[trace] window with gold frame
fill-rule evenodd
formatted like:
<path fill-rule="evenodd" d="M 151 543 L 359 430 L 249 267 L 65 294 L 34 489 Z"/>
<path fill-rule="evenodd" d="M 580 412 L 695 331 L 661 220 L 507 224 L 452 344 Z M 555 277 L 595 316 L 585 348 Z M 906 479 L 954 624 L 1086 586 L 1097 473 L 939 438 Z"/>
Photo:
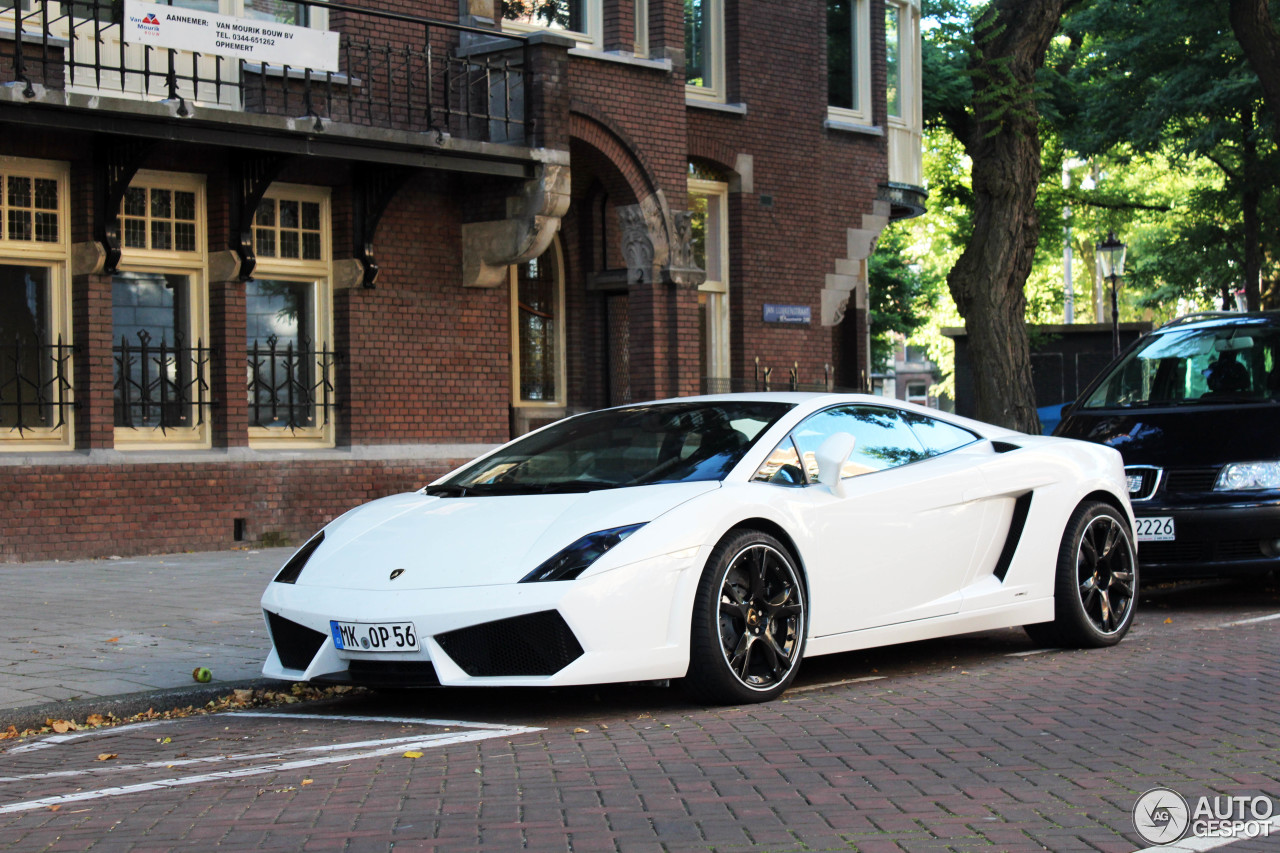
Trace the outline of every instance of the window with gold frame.
<path fill-rule="evenodd" d="M 542 256 L 511 267 L 512 362 L 513 405 L 520 407 L 563 407 L 566 400 L 563 255 L 558 235 Z"/>
<path fill-rule="evenodd" d="M 209 414 L 213 403 L 209 385 L 210 359 L 206 273 L 207 251 L 204 177 L 200 175 L 142 170 L 135 175 L 121 202 L 120 219 L 122 254 L 119 267 L 112 277 L 112 325 L 114 442 L 117 449 L 202 449 L 210 446 Z"/>
<path fill-rule="evenodd" d="M 252 280 L 246 283 L 246 333 L 249 421 L 250 446 L 291 447 L 329 447 L 334 443 L 333 413 L 336 407 L 332 337 L 332 259 L 329 191 L 322 187 L 274 183 L 259 204 L 252 227 L 257 263 Z"/>
<path fill-rule="evenodd" d="M 63 450 L 73 447 L 72 337 L 68 262 L 70 247 L 68 220 L 68 166 L 64 163 L 0 156 L 0 451 Z"/>

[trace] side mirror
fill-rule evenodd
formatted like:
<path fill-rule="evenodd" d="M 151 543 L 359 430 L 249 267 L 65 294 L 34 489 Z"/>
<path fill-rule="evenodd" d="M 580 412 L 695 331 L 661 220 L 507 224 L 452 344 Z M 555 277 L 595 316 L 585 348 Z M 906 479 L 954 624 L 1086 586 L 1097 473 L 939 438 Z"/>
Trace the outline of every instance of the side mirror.
<path fill-rule="evenodd" d="M 819 475 L 819 482 L 826 485 L 836 497 L 845 497 L 844 480 L 842 476 L 844 465 L 853 451 L 856 441 L 855 437 L 845 432 L 838 432 L 827 438 L 817 450 L 816 459 Z"/>

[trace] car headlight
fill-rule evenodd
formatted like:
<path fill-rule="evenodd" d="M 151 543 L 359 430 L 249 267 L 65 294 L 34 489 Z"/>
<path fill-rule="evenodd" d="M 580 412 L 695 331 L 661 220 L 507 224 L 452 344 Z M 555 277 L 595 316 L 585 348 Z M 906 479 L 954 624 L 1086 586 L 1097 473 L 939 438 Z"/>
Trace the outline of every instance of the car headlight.
<path fill-rule="evenodd" d="M 598 559 L 644 525 L 640 523 L 594 532 L 581 538 L 559 552 L 521 579 L 520 583 L 531 582 L 571 580 L 577 577 Z"/>
<path fill-rule="evenodd" d="M 295 583 L 309 559 L 324 539 L 324 531 L 321 531 L 301 547 L 287 562 L 274 579 L 274 582 L 291 584 Z"/>
<path fill-rule="evenodd" d="M 1235 463 L 1226 465 L 1220 472 L 1214 488 L 1215 491 L 1230 491 L 1280 489 L 1280 462 L 1263 462 Z"/>

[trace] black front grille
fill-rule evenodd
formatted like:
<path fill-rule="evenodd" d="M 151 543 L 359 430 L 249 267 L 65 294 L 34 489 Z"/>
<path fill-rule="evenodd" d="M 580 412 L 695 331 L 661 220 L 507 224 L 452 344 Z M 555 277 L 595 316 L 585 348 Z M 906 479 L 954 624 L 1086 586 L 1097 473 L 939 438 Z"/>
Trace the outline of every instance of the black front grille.
<path fill-rule="evenodd" d="M 1176 542 L 1142 542 L 1139 546 L 1139 555 L 1140 563 L 1172 564 L 1195 563 L 1204 562 L 1209 559 L 1209 552 L 1208 543 L 1200 542 L 1180 543 Z"/>
<path fill-rule="evenodd" d="M 265 611 L 273 642 L 282 664 L 286 669 L 305 670 L 328 638 L 326 634 L 315 631 L 269 611 Z"/>
<path fill-rule="evenodd" d="M 391 686 L 420 687 L 439 686 L 440 682 L 434 667 L 430 661 L 389 661 L 356 659 L 350 661 L 348 670 L 350 681 L 354 683 L 369 686 Z"/>
<path fill-rule="evenodd" d="M 1221 466 L 1212 467 L 1168 469 L 1165 474 L 1164 485 L 1164 492 L 1179 494 L 1210 492 L 1214 489 Z"/>
<path fill-rule="evenodd" d="M 1257 559 L 1265 556 L 1259 539 L 1249 539 L 1247 540 L 1232 540 L 1219 542 L 1217 548 L 1217 558 L 1221 560 L 1246 560 Z"/>
<path fill-rule="evenodd" d="M 538 676 L 555 674 L 584 653 L 581 645 L 558 612 L 551 610 L 476 625 L 436 635 L 434 639 L 465 673 L 471 676 Z"/>
<path fill-rule="evenodd" d="M 1142 542 L 1139 550 L 1141 562 L 1156 564 L 1187 564 L 1205 562 L 1255 560 L 1265 556 L 1258 539 L 1236 540 L 1189 542 Z"/>

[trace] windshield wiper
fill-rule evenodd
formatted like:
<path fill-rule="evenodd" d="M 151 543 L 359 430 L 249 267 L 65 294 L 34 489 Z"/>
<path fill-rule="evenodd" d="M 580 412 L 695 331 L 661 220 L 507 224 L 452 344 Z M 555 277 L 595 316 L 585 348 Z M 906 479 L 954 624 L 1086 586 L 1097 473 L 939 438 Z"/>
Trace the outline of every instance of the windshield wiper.
<path fill-rule="evenodd" d="M 471 492 L 471 488 L 464 486 L 453 484 L 441 484 L 443 485 L 430 486 L 425 489 L 426 494 L 433 496 L 446 497 L 465 497 Z"/>

